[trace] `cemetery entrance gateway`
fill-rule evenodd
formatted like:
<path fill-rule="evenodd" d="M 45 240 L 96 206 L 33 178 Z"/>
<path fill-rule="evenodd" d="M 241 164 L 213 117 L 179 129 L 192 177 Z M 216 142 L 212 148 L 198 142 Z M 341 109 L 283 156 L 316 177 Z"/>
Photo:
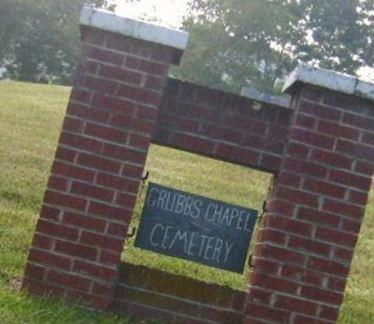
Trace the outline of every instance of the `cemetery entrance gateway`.
<path fill-rule="evenodd" d="M 301 66 L 290 77 L 285 88 L 292 96 L 290 107 L 251 99 L 167 78 L 168 65 L 179 63 L 188 38 L 186 33 L 123 17 L 107 12 L 85 7 L 81 14 L 82 50 L 80 66 L 75 80 L 29 257 L 23 285 L 33 294 L 45 294 L 73 300 L 88 307 L 104 310 L 110 309 L 144 317 L 161 319 L 167 322 L 288 322 L 295 323 L 336 321 L 342 301 L 349 269 L 365 209 L 373 172 L 374 150 L 373 132 L 374 126 L 374 85 L 334 72 Z M 246 294 L 129 264 L 121 265 L 120 256 L 131 217 L 150 141 L 273 173 L 274 184 L 268 195 L 268 207 L 256 245 L 253 271 Z"/>

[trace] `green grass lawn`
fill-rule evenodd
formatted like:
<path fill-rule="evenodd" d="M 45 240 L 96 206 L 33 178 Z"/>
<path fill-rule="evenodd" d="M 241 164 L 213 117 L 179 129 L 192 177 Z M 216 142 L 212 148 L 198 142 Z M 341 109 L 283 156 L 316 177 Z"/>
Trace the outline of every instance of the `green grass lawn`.
<path fill-rule="evenodd" d="M 70 89 L 65 87 L 59 87 L 7 82 L 2 82 L 0 86 L 0 323 L 129 323 L 134 321 L 128 318 L 99 314 L 61 303 L 26 296 L 16 290 L 17 280 L 22 276 L 28 250 L 32 237 L 54 153 Z M 146 167 L 150 172 L 150 181 L 232 203 L 260 210 L 265 197 L 270 177 L 269 175 L 237 166 L 158 146 L 152 146 Z M 374 233 L 374 206 L 373 191 L 350 277 L 340 323 L 374 323 Z M 152 253 L 133 248 L 131 239 L 126 246 L 123 257 L 130 262 L 152 266 L 176 273 L 192 275 L 196 278 L 243 289 L 246 279 L 246 275 L 239 275 Z M 132 226 L 137 226 L 141 207 L 141 198 L 137 206 Z M 145 189 L 139 195 L 144 196 Z"/>

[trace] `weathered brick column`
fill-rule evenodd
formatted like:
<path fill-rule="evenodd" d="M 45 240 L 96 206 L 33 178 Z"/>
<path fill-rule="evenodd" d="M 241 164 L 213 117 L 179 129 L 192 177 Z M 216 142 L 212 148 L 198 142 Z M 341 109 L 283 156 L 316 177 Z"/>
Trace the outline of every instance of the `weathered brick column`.
<path fill-rule="evenodd" d="M 137 194 L 139 183 L 156 119 L 161 95 L 169 65 L 178 64 L 189 37 L 183 32 L 119 16 L 106 11 L 84 8 L 81 15 L 82 51 L 80 66 L 71 95 L 48 185 L 29 256 L 23 287 L 36 294 L 49 294 L 74 300 L 96 309 L 106 309 L 114 296 L 113 291 L 118 272 L 117 268 Z"/>
<path fill-rule="evenodd" d="M 360 81 L 352 77 L 335 73 L 330 71 L 301 67 L 291 75 L 286 87 L 287 92 L 293 95 L 294 118 L 290 128 L 289 139 L 281 166 L 269 195 L 268 211 L 264 216 L 263 222 L 255 254 L 255 264 L 250 282 L 246 313 L 246 323 L 252 323 L 261 320 L 266 322 L 287 323 L 322 323 L 335 322 L 338 316 L 354 251 L 364 214 L 374 169 L 374 85 Z"/>

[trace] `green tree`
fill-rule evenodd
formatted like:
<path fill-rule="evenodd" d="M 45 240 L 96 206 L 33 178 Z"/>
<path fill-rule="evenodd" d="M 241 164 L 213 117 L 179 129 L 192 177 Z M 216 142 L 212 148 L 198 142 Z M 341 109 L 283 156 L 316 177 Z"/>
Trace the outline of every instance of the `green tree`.
<path fill-rule="evenodd" d="M 9 77 L 14 79 L 35 82 L 49 82 L 66 84 L 70 83 L 72 73 L 77 62 L 79 50 L 78 42 L 79 38 L 78 22 L 80 10 L 84 4 L 103 6 L 107 4 L 105 0 L 92 0 L 88 1 L 82 0 L 67 1 L 61 0 L 0 0 L 0 51 L 0 65 L 5 66 Z"/>
<path fill-rule="evenodd" d="M 184 57 L 181 68 L 174 70 L 174 74 L 178 77 L 209 85 L 239 92 L 242 86 L 251 84 L 265 91 L 274 91 L 274 84 L 277 79 L 281 79 L 294 68 L 297 63 L 301 61 L 344 72 L 353 73 L 362 65 L 372 66 L 374 62 L 373 47 L 373 10 L 374 2 L 369 0 L 202 0 L 190 0 L 191 12 L 184 22 L 184 28 L 190 32 L 191 37 L 189 47 Z"/>

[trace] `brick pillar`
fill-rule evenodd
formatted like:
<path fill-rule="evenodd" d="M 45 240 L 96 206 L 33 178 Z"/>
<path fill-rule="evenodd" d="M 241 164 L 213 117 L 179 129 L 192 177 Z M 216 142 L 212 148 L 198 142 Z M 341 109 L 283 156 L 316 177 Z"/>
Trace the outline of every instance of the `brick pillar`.
<path fill-rule="evenodd" d="M 34 294 L 49 294 L 74 300 L 92 308 L 105 309 L 110 305 L 124 241 L 132 214 L 141 177 L 157 115 L 161 95 L 169 65 L 178 64 L 188 39 L 187 33 L 119 16 L 105 11 L 84 8 L 81 15 L 82 51 L 80 65 L 72 91 L 57 150 L 30 252 L 23 285 Z"/>
<path fill-rule="evenodd" d="M 339 74 L 330 71 L 301 67 L 291 77 L 286 87 L 287 91 L 293 95 L 294 118 L 291 124 L 289 138 L 279 173 L 275 176 L 268 203 L 268 211 L 264 216 L 258 242 L 256 246 L 254 267 L 250 282 L 246 313 L 246 323 L 252 323 L 261 320 L 266 322 L 287 323 L 331 323 L 337 320 L 354 251 L 364 214 L 374 169 L 374 85 L 357 80 L 352 77 Z"/>

